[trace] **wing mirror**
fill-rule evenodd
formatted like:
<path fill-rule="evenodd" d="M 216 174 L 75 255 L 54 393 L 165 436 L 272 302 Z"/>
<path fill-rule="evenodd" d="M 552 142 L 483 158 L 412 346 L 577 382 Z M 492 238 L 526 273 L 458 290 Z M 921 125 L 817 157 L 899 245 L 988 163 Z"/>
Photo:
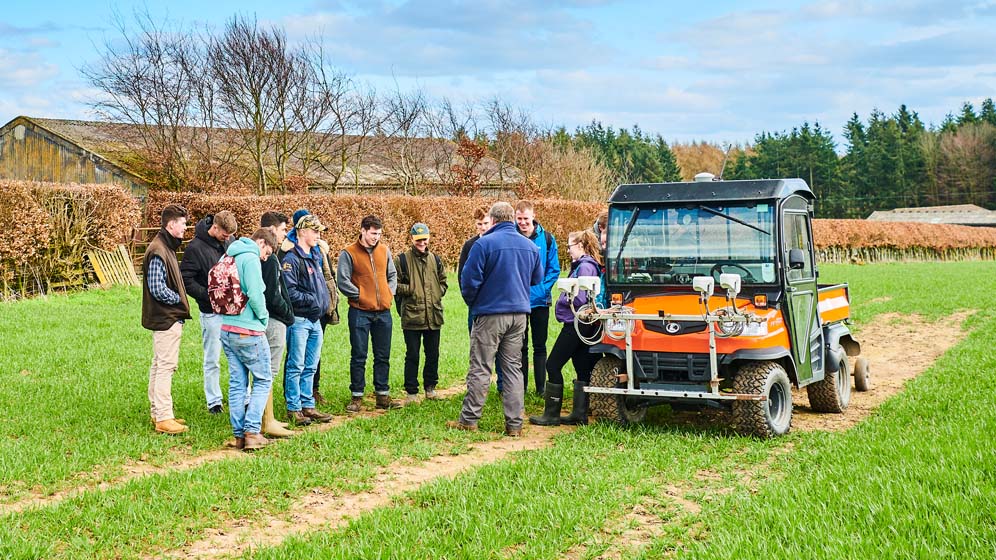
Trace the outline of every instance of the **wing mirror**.
<path fill-rule="evenodd" d="M 788 257 L 789 264 L 789 268 L 794 270 L 801 269 L 805 268 L 805 252 L 801 249 L 790 249 Z"/>

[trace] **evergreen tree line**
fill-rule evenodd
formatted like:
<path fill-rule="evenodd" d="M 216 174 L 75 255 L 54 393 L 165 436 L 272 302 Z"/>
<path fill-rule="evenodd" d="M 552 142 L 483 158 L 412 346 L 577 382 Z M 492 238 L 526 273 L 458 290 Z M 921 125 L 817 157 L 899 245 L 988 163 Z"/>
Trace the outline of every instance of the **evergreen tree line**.
<path fill-rule="evenodd" d="M 806 123 L 788 132 L 763 132 L 756 136 L 754 144 L 731 155 L 723 177 L 731 179 L 798 177 L 805 179 L 817 196 L 816 211 L 818 217 L 839 218 L 866 218 L 872 211 L 908 207 L 972 204 L 996 210 L 996 106 L 991 98 L 983 101 L 978 111 L 971 103 L 964 103 L 959 114 L 949 114 L 939 126 L 926 126 L 915 112 L 902 105 L 892 116 L 875 109 L 864 123 L 855 112 L 843 128 L 848 150 L 840 157 L 831 133 L 819 125 Z"/>

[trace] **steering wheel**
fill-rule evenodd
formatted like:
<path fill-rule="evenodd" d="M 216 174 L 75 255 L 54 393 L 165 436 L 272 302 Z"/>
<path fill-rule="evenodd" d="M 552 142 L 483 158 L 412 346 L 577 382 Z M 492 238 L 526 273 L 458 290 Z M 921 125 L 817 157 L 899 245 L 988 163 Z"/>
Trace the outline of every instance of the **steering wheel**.
<path fill-rule="evenodd" d="M 710 271 L 710 275 L 715 279 L 718 284 L 719 280 L 719 274 L 723 273 L 725 267 L 728 267 L 738 269 L 744 273 L 742 277 L 745 282 L 756 283 L 756 281 L 753 277 L 750 271 L 743 266 L 734 262 L 726 261 L 718 262 L 711 267 Z"/>

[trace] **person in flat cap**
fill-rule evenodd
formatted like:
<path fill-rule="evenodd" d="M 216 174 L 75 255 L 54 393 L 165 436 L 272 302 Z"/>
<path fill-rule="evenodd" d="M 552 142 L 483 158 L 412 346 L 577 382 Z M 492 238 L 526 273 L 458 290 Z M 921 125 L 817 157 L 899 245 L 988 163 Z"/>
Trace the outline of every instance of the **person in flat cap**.
<path fill-rule="evenodd" d="M 447 290 L 447 282 L 445 268 L 440 257 L 429 250 L 430 230 L 425 223 L 416 223 L 410 228 L 411 248 L 395 257 L 395 267 L 398 271 L 398 281 L 396 303 L 406 345 L 404 368 L 404 384 L 406 392 L 406 404 L 417 401 L 419 393 L 418 372 L 421 346 L 425 349 L 425 362 L 423 372 L 423 384 L 426 398 L 432 400 L 439 399 L 435 391 L 438 379 L 440 331 L 444 321 L 442 300 Z"/>
<path fill-rule="evenodd" d="M 313 392 L 313 379 L 321 353 L 323 337 L 320 322 L 322 316 L 328 313 L 330 302 L 327 284 L 322 273 L 322 256 L 318 246 L 320 235 L 325 228 L 316 216 L 305 213 L 295 224 L 295 245 L 282 257 L 282 270 L 294 315 L 294 322 L 287 328 L 287 355 L 284 388 L 288 419 L 298 425 L 307 425 L 315 421 L 327 423 L 332 417 L 317 410 Z"/>

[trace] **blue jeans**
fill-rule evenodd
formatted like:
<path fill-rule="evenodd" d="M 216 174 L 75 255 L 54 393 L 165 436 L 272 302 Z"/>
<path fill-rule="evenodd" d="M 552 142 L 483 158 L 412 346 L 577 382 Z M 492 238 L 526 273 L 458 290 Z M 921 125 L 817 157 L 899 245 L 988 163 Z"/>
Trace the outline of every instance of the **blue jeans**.
<path fill-rule="evenodd" d="M 269 346 L 264 335 L 253 336 L 221 331 L 221 344 L 228 359 L 229 371 L 229 410 L 234 437 L 244 437 L 246 433 L 260 433 L 262 417 L 268 398 L 272 381 Z M 252 385 L 252 394 L 247 407 L 239 406 L 244 400 L 251 379 Z"/>
<path fill-rule="evenodd" d="M 222 404 L 223 398 L 220 386 L 221 329 L 223 320 L 223 315 L 212 313 L 201 313 L 200 318 L 202 333 L 203 363 L 204 390 L 208 408 Z"/>
<path fill-rule="evenodd" d="M 497 390 L 500 394 L 503 390 L 503 375 L 498 361 L 496 358 L 495 364 L 496 382 Z M 471 313 L 468 312 L 468 332 L 472 333 L 475 316 Z"/>
<path fill-rule="evenodd" d="M 323 338 L 320 322 L 301 317 L 295 317 L 294 323 L 287 328 L 287 356 L 284 385 L 284 392 L 287 410 L 294 412 L 299 411 L 303 408 L 315 408 L 315 403 L 313 393 L 313 380 L 321 353 Z"/>
<path fill-rule="evenodd" d="M 386 395 L 390 392 L 389 383 L 390 353 L 393 321 L 390 310 L 378 312 L 367 312 L 350 307 L 348 313 L 348 323 L 350 334 L 351 353 L 350 368 L 350 389 L 352 396 L 363 396 L 365 388 L 365 371 L 368 352 L 368 344 L 372 339 L 374 356 L 373 373 L 375 394 Z"/>

